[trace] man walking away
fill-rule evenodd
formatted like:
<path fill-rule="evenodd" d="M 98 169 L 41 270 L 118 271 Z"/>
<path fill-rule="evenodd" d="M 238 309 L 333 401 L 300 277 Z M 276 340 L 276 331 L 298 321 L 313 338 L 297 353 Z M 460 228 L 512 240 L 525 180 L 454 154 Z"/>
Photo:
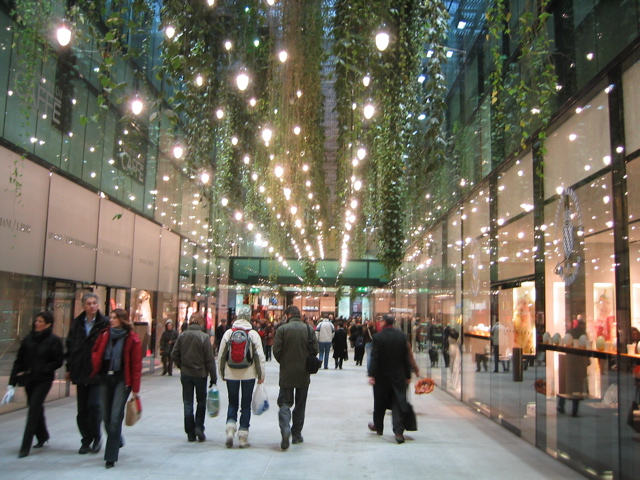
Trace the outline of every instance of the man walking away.
<path fill-rule="evenodd" d="M 187 330 L 178 336 L 171 355 L 176 365 L 181 371 L 181 382 L 183 391 L 184 417 L 184 428 L 189 442 L 193 442 L 197 439 L 201 442 L 205 441 L 204 426 L 207 390 L 207 376 L 211 377 L 209 387 L 217 383 L 217 377 L 215 361 L 213 350 L 209 337 L 204 330 L 204 317 L 199 313 L 194 313 L 190 318 Z M 197 403 L 195 414 L 193 409 L 194 389 Z"/>
<path fill-rule="evenodd" d="M 319 347 L 319 357 L 320 361 L 324 361 L 324 369 L 328 369 L 329 355 L 333 338 L 335 331 L 333 325 L 328 318 L 324 317 L 317 327 Z"/>
<path fill-rule="evenodd" d="M 384 317 L 385 324 L 382 330 L 373 337 L 372 357 L 369 372 L 369 383 L 373 386 L 374 400 L 373 422 L 368 425 L 369 429 L 381 436 L 383 432 L 384 418 L 387 409 L 392 409 L 393 432 L 397 443 L 404 443 L 405 416 L 411 409 L 406 397 L 407 385 L 411 380 L 411 368 L 410 364 L 407 337 L 401 330 L 394 328 L 395 318 L 387 313 Z"/>
<path fill-rule="evenodd" d="M 101 411 L 99 378 L 90 378 L 92 371 L 92 350 L 99 333 L 110 325 L 109 319 L 102 314 L 99 309 L 99 298 L 95 293 L 84 293 L 82 300 L 82 304 L 84 311 L 73 320 L 66 341 L 66 362 L 67 372 L 64 378 L 76 385 L 77 409 L 77 423 L 81 436 L 81 445 L 78 454 L 97 453 L 101 450 Z"/>
<path fill-rule="evenodd" d="M 281 447 L 284 451 L 289 448 L 290 438 L 293 444 L 303 443 L 302 430 L 304 424 L 306 403 L 310 379 L 310 375 L 306 368 L 306 362 L 310 352 L 308 346 L 311 340 L 311 350 L 314 356 L 318 354 L 318 342 L 312 328 L 301 321 L 299 308 L 295 306 L 288 306 L 285 312 L 287 323 L 280 326 L 276 331 L 273 349 L 273 355 L 280 365 L 279 382 L 280 389 L 277 403 L 279 407 L 278 417 L 281 436 Z M 295 405 L 293 416 L 290 409 Z"/>

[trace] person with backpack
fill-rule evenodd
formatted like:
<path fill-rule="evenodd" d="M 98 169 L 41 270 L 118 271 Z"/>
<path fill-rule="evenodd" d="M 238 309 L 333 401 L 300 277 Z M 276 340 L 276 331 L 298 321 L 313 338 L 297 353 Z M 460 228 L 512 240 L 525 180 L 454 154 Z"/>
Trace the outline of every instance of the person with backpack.
<path fill-rule="evenodd" d="M 231 449 L 236 431 L 238 412 L 239 406 L 241 411 L 238 438 L 240 448 L 250 447 L 248 440 L 253 392 L 256 381 L 261 385 L 265 379 L 265 357 L 262 345 L 262 340 L 259 334 L 246 319 L 240 318 L 233 323 L 232 328 L 226 331 L 222 338 L 220 345 L 218 363 L 222 380 L 226 382 L 228 397 L 228 405 L 226 425 L 226 446 Z M 242 396 L 240 401 L 240 391 Z"/>

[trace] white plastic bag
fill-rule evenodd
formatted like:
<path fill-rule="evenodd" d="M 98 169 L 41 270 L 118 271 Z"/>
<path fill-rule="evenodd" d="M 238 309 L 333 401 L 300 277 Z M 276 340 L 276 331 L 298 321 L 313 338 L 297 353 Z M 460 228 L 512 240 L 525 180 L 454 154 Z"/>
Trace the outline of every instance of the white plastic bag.
<path fill-rule="evenodd" d="M 256 388 L 253 394 L 252 403 L 252 411 L 254 415 L 260 415 L 265 412 L 269 409 L 269 403 L 266 390 L 263 384 L 257 384 Z"/>
<path fill-rule="evenodd" d="M 214 417 L 218 416 L 220 404 L 219 391 L 216 385 L 214 385 L 208 390 L 207 401 L 207 407 L 208 413 L 210 417 Z"/>
<path fill-rule="evenodd" d="M 9 386 L 6 393 L 0 402 L 0 406 L 3 406 L 13 401 L 15 391 L 15 387 Z"/>

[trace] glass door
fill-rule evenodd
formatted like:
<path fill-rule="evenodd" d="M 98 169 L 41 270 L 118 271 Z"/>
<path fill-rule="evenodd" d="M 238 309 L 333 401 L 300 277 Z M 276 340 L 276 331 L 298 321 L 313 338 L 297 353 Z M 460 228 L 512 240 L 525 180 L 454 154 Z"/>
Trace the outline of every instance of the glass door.
<path fill-rule="evenodd" d="M 535 445 L 535 430 L 536 400 L 534 387 L 536 362 L 535 338 L 535 290 L 533 281 L 527 281 L 500 285 L 492 287 L 492 301 L 493 323 L 491 329 L 491 364 L 491 417 L 507 428 Z"/>

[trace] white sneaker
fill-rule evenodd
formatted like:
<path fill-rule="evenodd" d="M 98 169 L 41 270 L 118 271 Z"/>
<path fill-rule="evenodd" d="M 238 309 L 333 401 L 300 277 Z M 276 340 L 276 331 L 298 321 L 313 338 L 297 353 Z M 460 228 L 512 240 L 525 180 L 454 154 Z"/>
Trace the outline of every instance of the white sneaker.
<path fill-rule="evenodd" d="M 248 436 L 249 432 L 243 430 L 238 432 L 239 446 L 241 448 L 246 448 L 250 446 L 250 444 L 248 441 Z"/>
<path fill-rule="evenodd" d="M 226 431 L 226 440 L 225 444 L 227 448 L 229 448 L 233 447 L 233 441 L 236 431 L 236 425 L 234 424 L 227 424 Z"/>

